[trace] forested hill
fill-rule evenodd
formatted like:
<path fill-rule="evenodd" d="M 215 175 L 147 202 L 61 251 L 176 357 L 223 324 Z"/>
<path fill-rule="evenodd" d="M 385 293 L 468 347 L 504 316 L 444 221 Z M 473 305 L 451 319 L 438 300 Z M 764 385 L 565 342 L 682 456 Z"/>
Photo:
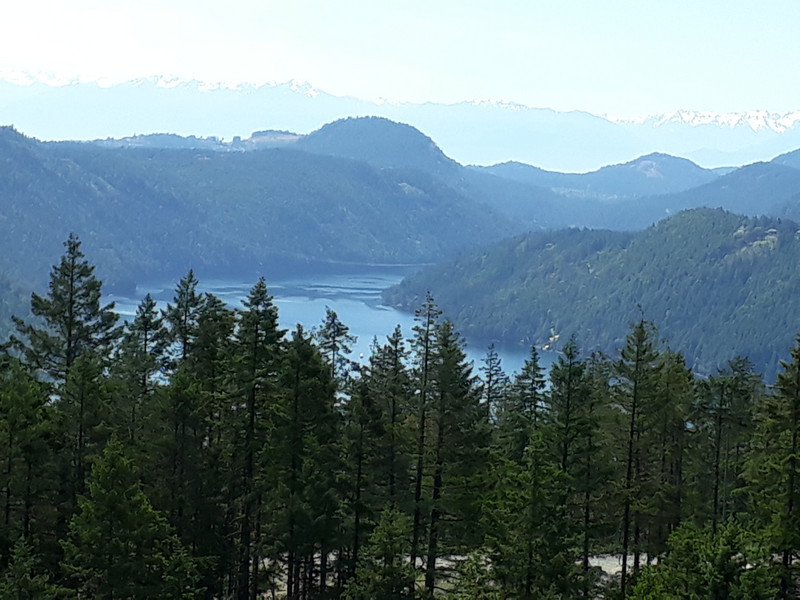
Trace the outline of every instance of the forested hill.
<path fill-rule="evenodd" d="M 295 149 L 310 153 L 359 161 L 383 171 L 422 172 L 459 194 L 489 205 L 513 221 L 518 232 L 569 227 L 605 228 L 615 230 L 640 230 L 680 210 L 699 207 L 719 207 L 744 214 L 799 218 L 800 166 L 798 150 L 782 155 L 769 162 L 728 169 L 705 169 L 686 159 L 659 153 L 654 153 L 587 173 L 565 173 L 551 172 L 526 164 L 511 162 L 486 167 L 462 166 L 445 155 L 432 139 L 413 127 L 378 117 L 357 117 L 338 120 L 306 135 L 277 131 L 256 132 L 248 139 L 225 142 L 217 139 L 181 138 L 165 135 L 139 136 L 122 140 L 105 140 L 94 143 L 102 147 L 149 148 L 191 148 L 225 152 L 272 148 Z"/>
<path fill-rule="evenodd" d="M 215 152 L 190 149 L 112 148 L 76 143 L 42 144 L 5 127 L 0 130 L 0 268 L 15 280 L 45 280 L 50 262 L 70 232 L 76 232 L 96 258 L 98 270 L 110 287 L 147 278 L 184 274 L 191 266 L 206 277 L 238 274 L 251 277 L 304 266 L 314 261 L 366 263 L 431 263 L 460 249 L 499 240 L 513 230 L 509 220 L 478 200 L 468 197 L 421 170 L 384 170 L 354 160 L 284 149 L 267 149 L 251 152 Z"/>
<path fill-rule="evenodd" d="M 99 273 L 111 290 L 150 278 L 176 278 L 193 266 L 203 277 L 272 275 L 308 268 L 315 263 L 433 263 L 513 234 L 574 226 L 620 230 L 640 229 L 684 208 L 716 206 L 746 214 L 800 218 L 800 170 L 794 153 L 720 175 L 673 156 L 652 155 L 584 175 L 550 174 L 535 186 L 529 176 L 534 167 L 479 169 L 462 166 L 445 156 L 433 140 L 412 127 L 375 117 L 339 120 L 303 137 L 286 132 L 259 132 L 248 140 L 231 142 L 166 135 L 93 143 L 40 143 L 9 128 L 0 129 L 0 271 L 15 281 L 44 281 L 50 258 L 70 232 L 76 232 L 96 258 Z"/>
<path fill-rule="evenodd" d="M 800 233 L 794 221 L 745 217 L 716 209 L 699 209 L 683 212 L 637 234 L 604 231 L 570 230 L 519 236 L 414 275 L 384 293 L 387 303 L 411 311 L 429 291 L 462 331 L 476 338 L 512 340 L 558 347 L 574 333 L 583 348 L 613 350 L 621 346 L 629 324 L 643 316 L 656 324 L 673 349 L 682 351 L 694 367 L 707 374 L 738 354 L 747 356 L 769 376 L 775 374 L 779 357 L 784 355 L 800 327 L 800 282 L 795 273 L 800 260 Z"/>
<path fill-rule="evenodd" d="M 715 171 L 703 168 L 688 160 L 660 153 L 653 153 L 622 164 L 606 166 L 596 171 L 582 174 L 551 172 L 517 162 L 509 162 L 476 169 L 519 182 L 555 189 L 565 195 L 575 197 L 591 197 L 601 199 L 617 199 L 679 192 L 714 181 L 718 176 Z"/>

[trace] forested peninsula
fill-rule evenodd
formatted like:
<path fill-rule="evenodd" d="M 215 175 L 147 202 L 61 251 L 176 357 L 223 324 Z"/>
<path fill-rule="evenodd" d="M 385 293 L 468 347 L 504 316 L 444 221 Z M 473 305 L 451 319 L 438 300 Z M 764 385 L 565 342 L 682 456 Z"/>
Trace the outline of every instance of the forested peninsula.
<path fill-rule="evenodd" d="M 793 342 L 800 319 L 800 283 L 795 270 L 800 261 L 800 226 L 788 219 L 743 217 L 720 209 L 699 208 L 682 212 L 637 233 L 574 229 L 526 234 L 463 255 L 414 275 L 384 293 L 386 303 L 412 311 L 429 290 L 462 333 L 473 338 L 507 340 L 557 349 L 573 334 L 587 350 L 611 352 L 623 345 L 629 323 L 642 318 L 653 321 L 673 348 L 682 352 L 694 370 L 708 376 L 723 367 L 733 355 L 747 356 L 771 383 L 777 373 L 779 362 Z"/>
<path fill-rule="evenodd" d="M 282 331 L 265 280 L 257 281 L 241 307 L 229 308 L 212 294 L 199 295 L 192 271 L 178 281 L 173 302 L 162 312 L 145 296 L 133 321 L 120 325 L 111 305 L 100 304 L 102 287 L 76 236 L 69 236 L 61 260 L 52 268 L 48 291 L 31 297 L 32 321 L 20 319 L 0 361 L 0 494 L 4 513 L 0 535 L 0 595 L 4 598 L 208 598 L 374 599 L 637 598 L 694 597 L 756 599 L 797 597 L 796 555 L 800 547 L 800 464 L 796 459 L 800 437 L 800 340 L 783 358 L 776 385 L 768 389 L 748 359 L 735 356 L 709 377 L 698 377 L 646 319 L 635 320 L 614 353 L 583 352 L 577 339 L 570 339 L 548 374 L 541 368 L 535 346 L 524 368 L 509 379 L 494 351 L 477 367 L 466 361 L 458 331 L 428 295 L 417 308 L 415 330 L 387 332 L 363 366 L 348 360 L 349 330 L 330 309 L 316 330 Z"/>

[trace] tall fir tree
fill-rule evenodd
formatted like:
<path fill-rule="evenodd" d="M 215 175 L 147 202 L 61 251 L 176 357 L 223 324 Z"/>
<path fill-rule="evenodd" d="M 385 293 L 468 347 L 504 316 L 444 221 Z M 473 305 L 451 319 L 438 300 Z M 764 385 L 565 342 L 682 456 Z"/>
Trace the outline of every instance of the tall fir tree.
<path fill-rule="evenodd" d="M 541 414 L 546 408 L 546 392 L 547 378 L 540 362 L 538 350 L 532 345 L 529 355 L 520 371 L 516 373 L 510 386 L 501 397 L 496 416 L 496 433 L 497 443 L 506 457 L 518 462 L 522 461 L 527 446 L 535 429 L 541 425 L 542 418 Z"/>
<path fill-rule="evenodd" d="M 656 346 L 656 329 L 652 323 L 641 320 L 632 326 L 614 369 L 615 384 L 614 391 L 615 401 L 621 409 L 626 423 L 621 441 L 626 449 L 624 459 L 624 471 L 621 484 L 622 518 L 621 529 L 621 556 L 622 562 L 620 584 L 622 594 L 626 594 L 629 577 L 628 556 L 633 553 L 633 575 L 640 569 L 643 503 L 647 499 L 644 484 L 644 465 L 646 445 L 642 435 L 647 432 L 643 425 L 654 400 L 658 369 L 658 352 Z"/>
<path fill-rule="evenodd" d="M 414 336 L 412 340 L 414 372 L 416 426 L 417 430 L 414 458 L 415 462 L 413 477 L 414 484 L 412 538 L 410 562 L 416 568 L 417 560 L 420 555 L 420 546 L 424 530 L 423 482 L 426 475 L 426 462 L 428 431 L 428 416 L 431 390 L 432 372 L 439 323 L 442 312 L 436 304 L 429 291 L 421 307 L 414 312 L 417 323 L 413 328 Z"/>
<path fill-rule="evenodd" d="M 114 311 L 114 302 L 101 306 L 102 284 L 94 275 L 94 266 L 87 261 L 81 249 L 81 243 L 75 234 L 71 234 L 64 244 L 66 250 L 60 261 L 51 271 L 48 296 L 43 297 L 33 292 L 31 299 L 31 312 L 43 325 L 25 323 L 21 318 L 13 317 L 19 337 L 12 337 L 11 345 L 20 351 L 25 362 L 32 368 L 42 373 L 57 386 L 64 384 L 76 362 L 82 354 L 91 353 L 99 360 L 107 360 L 113 346 L 121 334 L 121 328 L 117 326 L 118 316 Z"/>
<path fill-rule="evenodd" d="M 783 369 L 778 375 L 774 394 L 763 397 L 755 407 L 756 428 L 754 433 L 751 452 L 748 458 L 745 475 L 748 485 L 747 489 L 750 505 L 750 514 L 754 525 L 761 533 L 762 543 L 768 556 L 777 556 L 780 560 L 775 592 L 779 598 L 797 598 L 797 567 L 794 558 L 800 546 L 800 335 L 791 351 L 792 361 L 781 363 Z"/>
<path fill-rule="evenodd" d="M 167 304 L 166 308 L 162 313 L 169 330 L 168 340 L 173 344 L 171 366 L 174 369 L 180 361 L 185 360 L 189 355 L 191 345 L 197 334 L 198 322 L 203 303 L 204 297 L 197 292 L 198 281 L 191 268 L 179 282 L 175 290 L 174 304 Z"/>
<path fill-rule="evenodd" d="M 477 486 L 487 464 L 489 440 L 489 410 L 487 404 L 481 402 L 477 378 L 473 376 L 471 363 L 467 362 L 462 340 L 449 321 L 445 320 L 437 328 L 431 373 L 432 392 L 430 411 L 431 430 L 430 447 L 432 466 L 430 510 L 428 521 L 428 541 L 426 555 L 425 588 L 427 594 L 432 597 L 438 579 L 437 562 L 447 547 L 447 554 L 463 552 L 465 543 L 472 538 L 473 543 L 480 539 L 480 532 L 466 524 L 478 522 L 480 514 L 480 504 Z"/>
<path fill-rule="evenodd" d="M 162 598 L 179 598 L 189 600 L 198 596 L 196 568 L 179 541 L 170 531 L 164 519 L 152 506 L 141 488 L 134 466 L 126 456 L 120 443 L 112 439 L 94 466 L 86 495 L 81 497 L 78 511 L 71 521 L 68 535 L 63 543 L 64 549 L 63 570 L 79 593 L 90 597 L 139 599 Z"/>
<path fill-rule="evenodd" d="M 233 351 L 236 394 L 240 399 L 235 405 L 240 408 L 236 420 L 235 463 L 234 467 L 238 474 L 238 490 L 240 509 L 236 519 L 239 524 L 239 564 L 237 586 L 237 600 L 247 600 L 260 595 L 258 569 L 262 562 L 259 517 L 262 507 L 264 491 L 260 474 L 274 470 L 263 460 L 270 455 L 263 450 L 271 445 L 269 435 L 274 426 L 279 405 L 277 401 L 282 345 L 285 332 L 278 326 L 278 311 L 267 289 L 265 280 L 261 277 L 243 302 L 244 308 L 239 311 Z"/>
<path fill-rule="evenodd" d="M 113 361 L 112 372 L 118 384 L 116 391 L 121 397 L 122 409 L 124 413 L 120 434 L 125 436 L 132 442 L 137 441 L 144 426 L 142 413 L 144 407 L 148 405 L 158 384 L 157 377 L 164 365 L 167 340 L 167 332 L 162 318 L 156 308 L 156 303 L 149 292 L 138 306 L 132 323 L 127 323 L 122 339 Z"/>

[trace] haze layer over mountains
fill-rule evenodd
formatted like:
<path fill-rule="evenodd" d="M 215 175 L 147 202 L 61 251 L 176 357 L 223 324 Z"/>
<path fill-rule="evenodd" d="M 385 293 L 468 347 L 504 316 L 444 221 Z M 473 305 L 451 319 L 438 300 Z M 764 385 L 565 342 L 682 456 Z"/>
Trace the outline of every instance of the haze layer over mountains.
<path fill-rule="evenodd" d="M 23 84 L 0 80 L 0 119 L 30 136 L 49 140 L 119 138 L 135 134 L 166 133 L 230 139 L 266 128 L 308 133 L 345 115 L 358 116 L 377 115 L 413 125 L 435 139 L 447 154 L 463 164 L 491 165 L 513 159 L 551 170 L 578 172 L 589 171 L 656 151 L 688 158 L 706 167 L 741 165 L 767 159 L 800 147 L 800 112 L 772 113 L 762 110 L 742 113 L 720 114 L 685 110 L 639 118 L 614 118 L 577 111 L 567 112 L 500 102 L 476 101 L 448 105 L 431 103 L 417 104 L 374 103 L 350 97 L 337 97 L 303 84 L 224 87 L 171 79 L 146 79 L 105 87 L 92 83 L 49 84 L 31 79 Z"/>

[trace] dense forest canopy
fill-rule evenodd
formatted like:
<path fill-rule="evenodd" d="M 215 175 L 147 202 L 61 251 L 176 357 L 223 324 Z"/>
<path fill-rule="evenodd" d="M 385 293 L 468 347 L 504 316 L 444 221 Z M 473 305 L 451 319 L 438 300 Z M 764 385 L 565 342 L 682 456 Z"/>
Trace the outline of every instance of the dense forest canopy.
<path fill-rule="evenodd" d="M 800 258 L 800 226 L 789 220 L 741 217 L 718 209 L 698 209 L 677 214 L 638 234 L 578 229 L 518 236 L 413 275 L 383 294 L 387 303 L 412 309 L 429 289 L 460 330 L 477 339 L 517 339 L 524 343 L 557 347 L 575 333 L 587 348 L 611 351 L 621 345 L 629 323 L 643 315 L 657 323 L 663 336 L 701 373 L 710 374 L 726 363 L 732 353 L 747 356 L 772 380 L 777 372 L 779 360 L 792 344 L 796 326 L 800 321 L 800 283 L 795 273 Z"/>
<path fill-rule="evenodd" d="M 782 363 L 775 387 L 768 389 L 748 359 L 734 356 L 711 376 L 699 379 L 647 320 L 634 321 L 613 354 L 583 353 L 578 339 L 570 339 L 548 374 L 541 367 L 535 346 L 521 372 L 509 379 L 492 349 L 479 367 L 467 362 L 460 335 L 429 294 L 419 305 L 413 332 L 392 331 L 377 341 L 366 365 L 353 364 L 348 355 L 353 336 L 331 309 L 313 331 L 281 329 L 265 280 L 257 281 L 241 307 L 230 308 L 213 295 L 197 293 L 198 280 L 190 270 L 177 284 L 173 302 L 159 312 L 150 297 L 143 298 L 134 320 L 121 327 L 111 305 L 101 305 L 102 287 L 76 236 L 69 236 L 62 258 L 52 269 L 47 293 L 32 296 L 33 321 L 16 320 L 16 333 L 0 358 L 0 503 L 0 593 L 3 598 L 231 598 L 343 599 L 660 598 L 793 598 L 800 590 L 795 558 L 800 550 L 800 464 L 796 459 L 800 437 L 800 339 Z"/>
<path fill-rule="evenodd" d="M 230 145 L 164 135 L 128 143 L 42 143 L 0 128 L 0 317 L 11 329 L 0 354 L 0 598 L 366 599 L 702 598 L 797 598 L 800 543 L 800 375 L 799 227 L 786 217 L 797 216 L 800 181 L 796 152 L 733 171 L 707 171 L 675 157 L 653 155 L 584 175 L 552 174 L 517 164 L 475 169 L 451 161 L 426 135 L 384 119 L 347 119 L 305 136 L 270 131 Z M 350 328 L 329 308 L 316 328 L 283 330 L 264 276 L 340 265 L 442 262 L 388 292 L 386 298 L 417 316 L 413 331 L 380 332 L 364 364 L 352 361 Z M 103 305 L 103 287 L 129 290 L 146 278 L 179 277 L 173 300 L 161 311 L 147 294 L 130 322 L 121 323 L 112 304 Z M 492 347 L 479 366 L 467 361 L 460 332 L 483 338 L 513 338 L 531 348 L 528 362 L 510 378 Z M 234 275 L 257 280 L 240 307 L 198 290 L 198 277 Z M 539 365 L 540 346 L 559 352 L 548 373 Z"/>

